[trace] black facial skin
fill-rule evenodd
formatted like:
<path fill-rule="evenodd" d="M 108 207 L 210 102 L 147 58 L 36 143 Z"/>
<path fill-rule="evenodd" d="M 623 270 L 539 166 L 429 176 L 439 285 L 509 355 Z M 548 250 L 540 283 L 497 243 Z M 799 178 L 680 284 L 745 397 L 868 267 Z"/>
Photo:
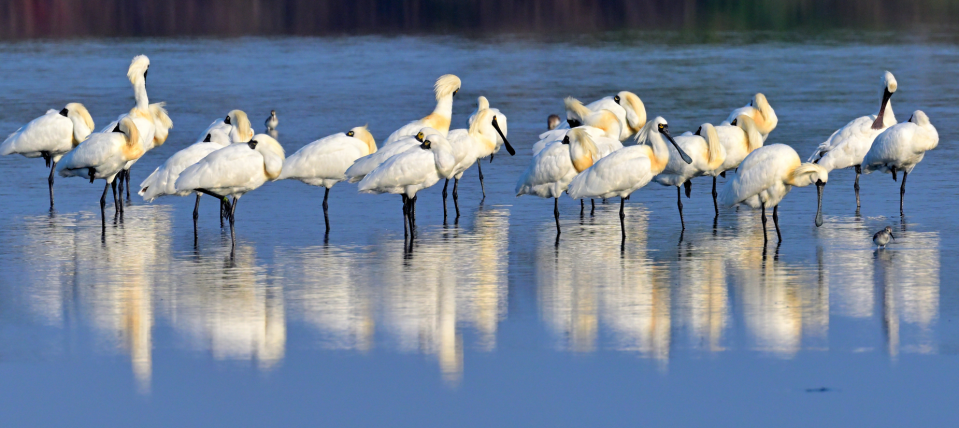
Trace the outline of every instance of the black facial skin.
<path fill-rule="evenodd" d="M 228 125 L 231 125 L 231 119 L 229 115 L 227 115 L 224 120 L 224 123 Z"/>
<path fill-rule="evenodd" d="M 581 126 L 582 124 L 580 121 L 572 119 L 568 119 L 567 121 L 571 129 L 572 128 L 573 128 Z"/>
<path fill-rule="evenodd" d="M 258 143 L 259 142 L 255 140 L 251 140 L 248 144 L 250 148 L 255 150 L 256 147 Z"/>
<path fill-rule="evenodd" d="M 113 132 L 122 133 L 121 129 L 120 131 L 119 122 L 112 131 Z"/>
<path fill-rule="evenodd" d="M 563 140 L 562 139 L 562 144 L 570 144 L 570 141 L 568 136 L 565 136 Z"/>
<path fill-rule="evenodd" d="M 68 109 L 64 108 L 59 113 L 60 115 L 64 117 L 68 117 Z"/>
<path fill-rule="evenodd" d="M 424 140 L 424 141 L 420 146 L 421 149 L 425 150 L 429 150 L 431 147 L 431 142 L 428 140 Z"/>
<path fill-rule="evenodd" d="M 352 131 L 349 131 L 346 135 L 350 137 L 353 137 L 354 135 L 354 131 L 350 130 Z"/>
<path fill-rule="evenodd" d="M 203 141 L 204 142 L 211 142 L 211 134 L 207 134 Z"/>
<path fill-rule="evenodd" d="M 614 102 L 617 102 L 615 103 L 620 104 L 621 98 L 617 95 L 615 96 L 614 97 Z"/>

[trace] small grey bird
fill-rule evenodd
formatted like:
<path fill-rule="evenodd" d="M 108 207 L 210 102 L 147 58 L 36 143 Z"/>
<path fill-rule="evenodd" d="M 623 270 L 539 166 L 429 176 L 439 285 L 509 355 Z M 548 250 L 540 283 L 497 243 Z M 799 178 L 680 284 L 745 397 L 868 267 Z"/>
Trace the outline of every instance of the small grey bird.
<path fill-rule="evenodd" d="M 270 116 L 266 119 L 265 124 L 267 130 L 275 130 L 278 124 L 278 118 L 277 118 L 275 110 L 271 110 L 271 112 Z"/>
<path fill-rule="evenodd" d="M 560 118 L 559 116 L 555 114 L 551 114 L 548 118 L 548 129 L 551 130 L 555 129 L 558 126 L 560 122 Z"/>
<path fill-rule="evenodd" d="M 892 233 L 892 226 L 888 226 L 873 235 L 873 242 L 880 248 L 884 249 L 886 245 L 890 242 L 890 239 L 895 239 L 895 237 Z"/>

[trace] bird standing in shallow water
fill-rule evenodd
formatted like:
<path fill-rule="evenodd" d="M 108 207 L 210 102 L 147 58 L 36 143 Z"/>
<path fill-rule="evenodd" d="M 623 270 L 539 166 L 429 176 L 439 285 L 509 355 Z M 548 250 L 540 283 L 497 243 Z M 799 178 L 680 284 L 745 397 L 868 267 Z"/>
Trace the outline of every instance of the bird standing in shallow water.
<path fill-rule="evenodd" d="M 48 182 L 51 211 L 54 205 L 53 185 L 54 181 L 54 172 L 61 157 L 85 140 L 94 129 L 94 123 L 87 109 L 81 103 L 69 103 L 59 112 L 51 109 L 45 115 L 35 119 L 8 136 L 0 146 L 0 155 L 20 154 L 28 158 L 42 157 L 50 171 Z"/>
<path fill-rule="evenodd" d="M 924 112 L 916 110 L 907 122 L 898 124 L 891 127 L 878 136 L 866 156 L 862 164 L 866 174 L 875 171 L 890 172 L 895 181 L 897 171 L 903 171 L 903 180 L 900 191 L 900 214 L 903 215 L 903 201 L 907 176 L 923 158 L 926 151 L 936 148 L 940 139 L 936 129 L 930 122 L 928 117 Z"/>
<path fill-rule="evenodd" d="M 883 76 L 882 83 L 882 96 L 880 108 L 877 114 L 859 117 L 853 120 L 832 134 L 825 142 L 821 143 L 808 161 L 815 163 L 825 168 L 827 172 L 837 169 L 855 167 L 856 175 L 854 186 L 858 211 L 860 206 L 859 189 L 859 180 L 862 169 L 861 168 L 864 158 L 869 151 L 876 137 L 886 129 L 897 123 L 891 104 L 891 97 L 896 91 L 898 87 L 897 82 L 892 73 L 886 71 Z"/>
<path fill-rule="evenodd" d="M 450 127 L 452 112 L 453 99 L 458 92 L 461 86 L 461 81 L 457 76 L 450 74 L 439 77 L 434 85 L 434 93 L 436 101 L 436 105 L 432 113 L 421 119 L 413 121 L 401 127 L 395 131 L 385 140 L 383 145 L 386 146 L 403 139 L 403 137 L 416 135 L 422 128 L 427 127 L 433 128 L 441 135 L 446 137 Z"/>
<path fill-rule="evenodd" d="M 275 110 L 271 110 L 271 114 L 270 115 L 265 121 L 265 126 L 269 132 L 270 129 L 271 130 L 275 130 L 279 123 Z"/>
<path fill-rule="evenodd" d="M 756 149 L 743 160 L 735 177 L 726 183 L 719 197 L 723 206 L 731 206 L 742 203 L 754 208 L 760 208 L 764 234 L 764 242 L 768 240 L 766 233 L 766 218 L 765 211 L 767 207 L 774 206 L 773 217 L 779 242 L 783 242 L 778 222 L 778 205 L 793 186 L 802 187 L 815 184 L 817 188 L 817 211 L 815 221 L 817 228 L 823 224 L 821 210 L 823 189 L 828 180 L 828 171 L 821 166 L 813 163 L 802 163 L 796 151 L 785 144 L 773 144 Z"/>
<path fill-rule="evenodd" d="M 890 242 L 890 239 L 895 239 L 895 237 L 892 233 L 892 227 L 888 226 L 873 235 L 873 241 L 879 248 L 884 249 L 886 245 Z"/>

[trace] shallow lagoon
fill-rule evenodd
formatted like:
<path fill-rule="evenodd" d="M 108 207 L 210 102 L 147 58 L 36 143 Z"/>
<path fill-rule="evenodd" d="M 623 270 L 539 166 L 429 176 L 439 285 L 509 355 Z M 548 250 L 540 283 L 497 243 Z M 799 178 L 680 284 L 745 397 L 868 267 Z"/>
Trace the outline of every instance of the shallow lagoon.
<path fill-rule="evenodd" d="M 640 36 L 551 41 L 430 37 L 106 40 L 0 43 L 0 132 L 8 133 L 50 108 L 83 101 L 100 127 L 133 103 L 124 72 L 131 56 L 146 52 L 153 62 L 148 84 L 151 101 L 166 101 L 175 125 L 167 144 L 147 154 L 132 170 L 135 183 L 233 107 L 249 112 L 258 131 L 271 108 L 280 115 L 279 139 L 289 153 L 320 137 L 368 122 L 378 140 L 432 108 L 431 84 L 437 75 L 453 72 L 465 82 L 454 105 L 454 127 L 463 127 L 480 94 L 509 117 L 509 138 L 519 153 L 483 164 L 488 197 L 482 202 L 474 168 L 460 184 L 460 222 L 443 225 L 439 187 L 422 192 L 417 209 L 418 236 L 411 249 L 404 245 L 399 197 L 357 195 L 355 185 L 339 184 L 330 193 L 331 236 L 323 242 L 322 191 L 298 182 L 275 182 L 245 196 L 237 212 L 237 250 L 230 258 L 228 229 L 220 229 L 215 204 L 204 200 L 197 244 L 192 237 L 192 198 L 166 198 L 149 205 L 138 200 L 101 235 L 97 199 L 102 188 L 77 179 L 57 179 L 57 211 L 47 212 L 45 170 L 40 160 L 0 157 L 0 266 L 0 419 L 16 425 L 169 425 L 185 421 L 214 425 L 617 425 L 643 423 L 654 425 L 946 425 L 958 418 L 950 411 L 959 364 L 959 291 L 949 278 L 956 277 L 957 189 L 950 173 L 955 169 L 959 50 L 954 45 L 866 36 L 766 42 L 758 35 L 733 35 L 704 43 Z M 747 209 L 722 211 L 714 226 L 708 179 L 695 180 L 692 199 L 684 200 L 687 229 L 681 236 L 673 189 L 651 184 L 627 202 L 628 241 L 621 246 L 616 201 L 582 216 L 572 199 L 560 201 L 564 232 L 557 247 L 550 200 L 513 196 L 514 182 L 530 160 L 529 148 L 566 95 L 592 100 L 626 88 L 640 95 L 650 116 L 664 115 L 675 134 L 720 120 L 759 90 L 768 96 L 781 121 L 767 143 L 789 143 L 805 157 L 838 126 L 878 108 L 880 74 L 893 70 L 901 86 L 891 102 L 901 122 L 916 109 L 925 110 L 940 132 L 941 144 L 910 174 L 904 219 L 898 216 L 898 185 L 887 175 L 864 176 L 861 215 L 856 215 L 851 170 L 834 172 L 825 190 L 823 228 L 814 227 L 815 189 L 794 189 L 780 208 L 785 243 L 764 248 L 758 213 Z M 899 239 L 885 251 L 874 251 L 871 234 L 892 224 Z"/>

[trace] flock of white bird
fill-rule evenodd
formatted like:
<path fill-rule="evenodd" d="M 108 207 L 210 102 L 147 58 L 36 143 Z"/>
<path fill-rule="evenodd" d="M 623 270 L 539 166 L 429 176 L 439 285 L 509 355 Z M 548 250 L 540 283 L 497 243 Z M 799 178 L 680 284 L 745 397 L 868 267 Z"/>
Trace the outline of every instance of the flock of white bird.
<path fill-rule="evenodd" d="M 857 210 L 859 206 L 859 174 L 878 171 L 904 175 L 899 197 L 901 213 L 906 179 L 927 151 L 938 146 L 938 134 L 926 115 L 917 109 L 906 123 L 897 123 L 890 100 L 898 85 L 890 71 L 882 76 L 882 97 L 878 113 L 857 118 L 833 133 L 804 164 L 795 150 L 784 144 L 763 145 L 779 120 L 764 94 L 758 92 L 748 105 L 734 110 L 721 125 L 702 124 L 696 132 L 673 136 L 663 116 L 647 121 L 645 106 L 636 94 L 624 91 L 586 105 L 572 97 L 565 99 L 567 123 L 550 120 L 549 128 L 532 147 L 533 159 L 516 184 L 515 194 L 553 198 L 557 233 L 561 233 L 557 199 L 564 193 L 581 201 L 581 214 L 585 199 L 619 197 L 622 235 L 626 239 L 624 204 L 632 193 L 652 182 L 676 187 L 680 220 L 685 230 L 681 187 L 690 196 L 691 178 L 711 176 L 714 208 L 743 204 L 760 209 L 765 237 L 766 209 L 771 208 L 779 242 L 778 205 L 792 188 L 816 184 L 818 195 L 816 226 L 822 225 L 822 193 L 831 170 L 855 167 Z M 204 193 L 220 200 L 221 221 L 228 218 L 235 246 L 235 208 L 241 196 L 272 180 L 290 179 L 325 188 L 323 204 L 327 233 L 329 229 L 328 202 L 330 188 L 340 181 L 358 182 L 359 192 L 400 194 L 402 198 L 405 235 L 414 235 L 416 193 L 443 180 L 444 219 L 449 181 L 454 179 L 453 202 L 459 218 L 457 186 L 464 172 L 476 163 L 482 187 L 484 182 L 479 160 L 494 155 L 504 146 L 511 155 L 516 154 L 507 139 L 507 117 L 481 96 L 466 128 L 450 130 L 453 100 L 462 83 L 454 74 L 439 77 L 434 90 L 437 104 L 433 112 L 394 131 L 379 148 L 366 125 L 325 137 L 306 145 L 288 158 L 274 137 L 279 121 L 274 110 L 266 120 L 267 134 L 255 134 L 245 112 L 235 109 L 203 131 L 196 142 L 171 156 L 140 184 L 139 194 L 148 202 L 165 195 L 197 195 L 193 214 L 195 232 L 199 202 Z M 51 110 L 11 134 L 0 146 L 0 155 L 19 154 L 29 158 L 42 157 L 50 168 L 48 183 L 52 210 L 54 174 L 106 181 L 99 203 L 104 230 L 106 194 L 112 187 L 117 216 L 123 211 L 122 194 L 125 181 L 129 196 L 129 169 L 148 151 L 164 143 L 173 124 L 162 103 L 150 104 L 145 84 L 150 62 L 145 55 L 134 57 L 127 74 L 134 90 L 135 106 L 97 133 L 88 110 L 80 103 L 69 103 L 61 111 Z M 735 170 L 735 174 L 717 194 L 717 177 Z M 877 245 L 884 245 L 893 234 L 889 229 L 876 234 Z M 636 143 L 623 146 L 631 137 Z"/>

